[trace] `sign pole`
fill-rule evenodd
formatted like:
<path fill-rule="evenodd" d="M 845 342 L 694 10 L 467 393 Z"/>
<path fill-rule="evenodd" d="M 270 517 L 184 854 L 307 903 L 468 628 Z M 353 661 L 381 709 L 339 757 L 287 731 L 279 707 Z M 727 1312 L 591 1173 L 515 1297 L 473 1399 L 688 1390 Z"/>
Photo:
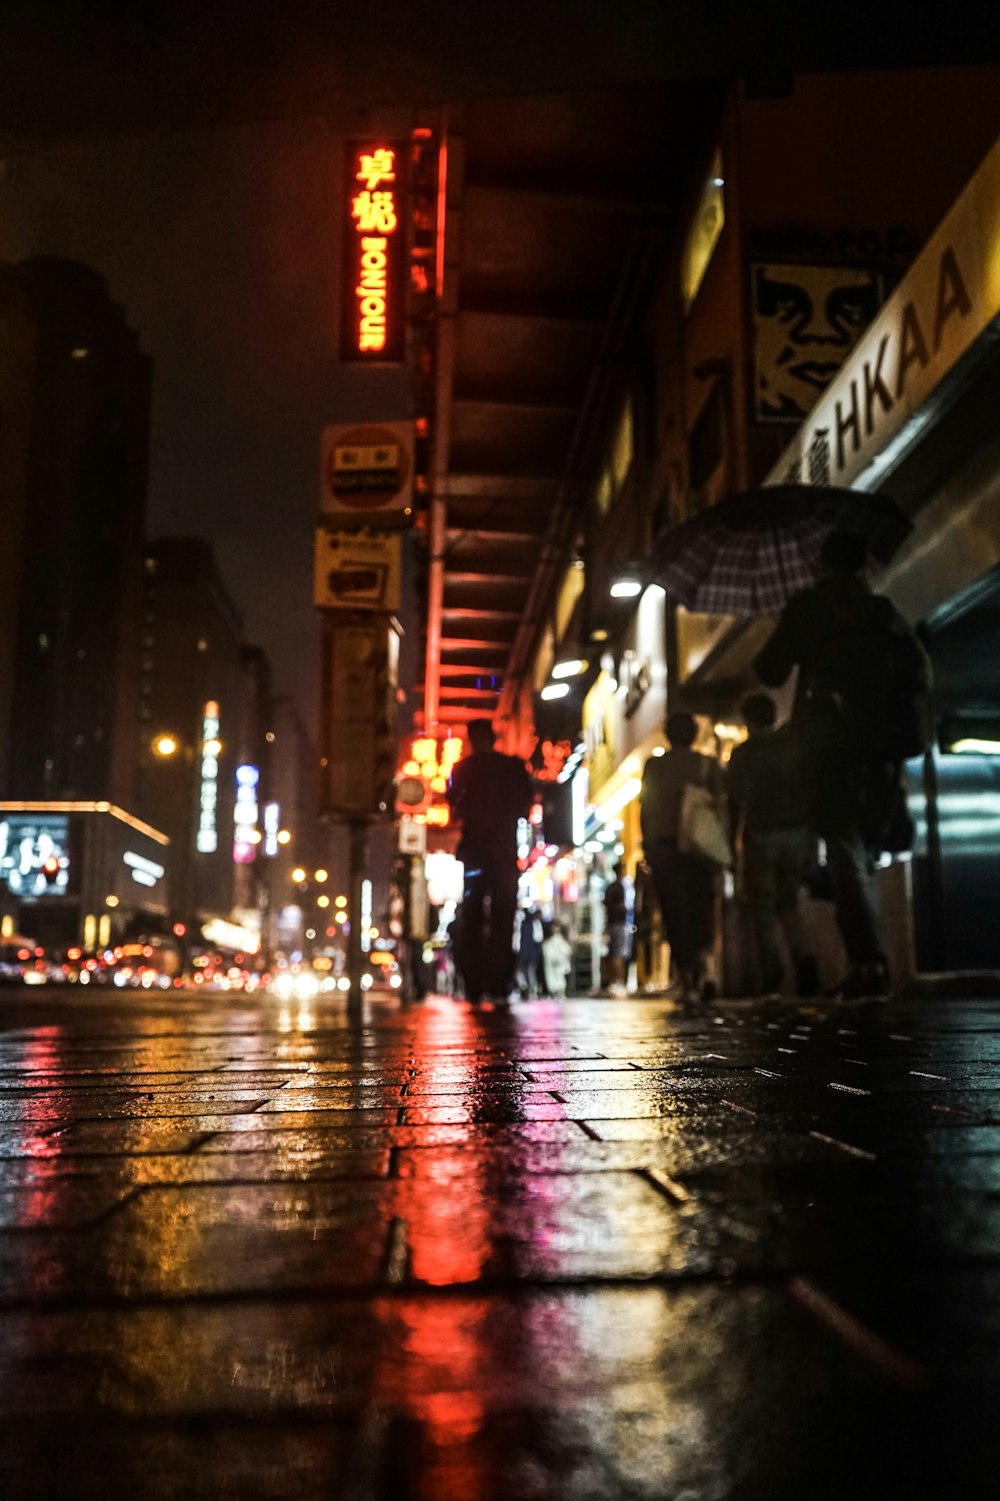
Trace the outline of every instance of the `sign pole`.
<path fill-rule="evenodd" d="M 362 927 L 363 885 L 366 867 L 367 824 L 364 819 L 353 818 L 349 824 L 349 926 L 347 956 L 347 969 L 349 982 L 348 1001 L 348 1018 L 353 1022 L 361 1022 L 363 997 L 362 978 L 365 971 L 364 953 L 362 947 Z"/>

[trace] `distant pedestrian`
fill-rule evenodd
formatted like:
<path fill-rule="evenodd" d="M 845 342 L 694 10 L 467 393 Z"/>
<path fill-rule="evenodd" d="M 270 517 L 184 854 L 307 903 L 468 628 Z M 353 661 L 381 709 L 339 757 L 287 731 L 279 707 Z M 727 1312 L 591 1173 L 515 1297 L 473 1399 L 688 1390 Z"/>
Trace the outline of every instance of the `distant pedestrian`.
<path fill-rule="evenodd" d="M 640 859 L 637 863 L 633 887 L 633 942 L 636 964 L 636 981 L 639 991 L 648 991 L 656 986 L 659 967 L 659 944 L 660 916 L 651 869 L 646 859 Z"/>
<path fill-rule="evenodd" d="M 929 662 L 914 635 L 888 599 L 873 594 L 863 574 L 867 560 L 865 542 L 847 532 L 832 533 L 821 551 L 823 573 L 815 586 L 792 598 L 753 666 L 763 684 L 779 687 L 799 668 L 791 723 L 795 759 L 810 826 L 825 843 L 837 921 L 851 969 L 838 991 L 844 999 L 884 995 L 889 988 L 888 965 L 871 880 L 871 853 L 883 848 L 900 813 L 902 760 L 921 751 L 926 733 L 922 712 L 929 686 Z"/>
<path fill-rule="evenodd" d="M 477 1001 L 486 996 L 506 1000 L 511 990 L 514 964 L 513 931 L 517 897 L 517 827 L 519 819 L 529 817 L 533 787 L 523 762 L 494 749 L 494 733 L 488 720 L 473 720 L 468 731 L 471 754 L 463 758 L 453 770 L 447 797 L 462 830 L 457 852 L 465 870 L 459 964 L 468 1000 Z"/>
<path fill-rule="evenodd" d="M 566 996 L 573 965 L 573 949 L 563 924 L 556 922 L 552 924 L 542 943 L 542 951 L 546 982 L 545 987 L 547 995 L 557 998 L 562 998 Z"/>
<path fill-rule="evenodd" d="M 515 975 L 516 987 L 522 998 L 533 998 L 539 994 L 539 974 L 542 956 L 542 922 L 536 908 L 530 904 L 519 913 L 516 934 L 516 950 L 517 954 Z"/>
<path fill-rule="evenodd" d="M 670 748 L 662 756 L 649 756 L 644 767 L 640 797 L 640 816 L 645 858 L 651 869 L 666 939 L 670 945 L 677 986 L 684 998 L 713 998 L 716 988 L 710 973 L 710 955 L 715 939 L 716 868 L 697 854 L 678 848 L 682 799 L 688 782 L 707 789 L 722 808 L 724 801 L 722 772 L 718 761 L 693 749 L 698 727 L 692 714 L 679 712 L 669 715 L 664 731 Z"/>
<path fill-rule="evenodd" d="M 781 991 L 786 966 L 778 938 L 782 934 L 792 966 L 794 990 L 799 997 L 813 996 L 818 988 L 817 963 L 810 948 L 800 905 L 800 893 L 811 858 L 812 842 L 797 785 L 788 726 L 775 730 L 776 711 L 774 701 L 764 693 L 748 695 L 742 706 L 749 738 L 733 749 L 725 772 L 733 843 L 739 850 L 740 894 L 750 918 L 756 943 L 759 992 L 765 994 Z"/>
<path fill-rule="evenodd" d="M 631 895 L 627 878 L 627 867 L 624 861 L 618 861 L 614 868 L 614 876 L 605 889 L 603 897 L 607 943 L 608 987 L 612 995 L 623 995 L 627 993 L 627 978 L 628 966 L 631 955 Z"/>

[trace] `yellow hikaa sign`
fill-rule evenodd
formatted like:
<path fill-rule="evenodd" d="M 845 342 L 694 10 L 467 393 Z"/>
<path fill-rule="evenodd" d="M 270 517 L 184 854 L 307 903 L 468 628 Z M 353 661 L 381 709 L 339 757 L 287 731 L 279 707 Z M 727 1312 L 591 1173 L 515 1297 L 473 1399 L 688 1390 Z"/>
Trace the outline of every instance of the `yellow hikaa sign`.
<path fill-rule="evenodd" d="M 998 141 L 882 310 L 866 332 L 768 476 L 767 483 L 876 486 L 879 473 L 922 424 L 920 408 L 1000 311 L 1000 145 Z"/>

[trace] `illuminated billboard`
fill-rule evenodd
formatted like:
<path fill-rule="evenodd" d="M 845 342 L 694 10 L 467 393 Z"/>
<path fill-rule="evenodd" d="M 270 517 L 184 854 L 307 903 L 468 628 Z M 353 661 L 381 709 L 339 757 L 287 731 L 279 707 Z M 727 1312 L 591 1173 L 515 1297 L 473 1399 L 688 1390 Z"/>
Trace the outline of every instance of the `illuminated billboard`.
<path fill-rule="evenodd" d="M 352 141 L 346 145 L 341 359 L 356 362 L 401 362 L 404 351 L 404 302 L 407 244 L 406 227 L 403 214 L 402 175 L 407 154 L 398 143 Z"/>
<path fill-rule="evenodd" d="M 0 878 L 11 894 L 23 900 L 66 894 L 69 882 L 69 819 L 64 815 L 26 814 L 8 814 L 0 819 Z"/>

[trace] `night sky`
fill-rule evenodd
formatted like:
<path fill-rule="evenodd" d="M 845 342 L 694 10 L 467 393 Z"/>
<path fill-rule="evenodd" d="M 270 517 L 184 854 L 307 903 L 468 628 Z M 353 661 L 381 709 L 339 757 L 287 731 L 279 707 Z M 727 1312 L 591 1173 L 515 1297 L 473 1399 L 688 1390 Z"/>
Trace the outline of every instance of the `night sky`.
<path fill-rule="evenodd" d="M 309 725 L 317 721 L 318 620 L 312 604 L 312 546 L 318 487 L 320 433 L 324 423 L 407 416 L 405 382 L 397 371 L 352 371 L 338 364 L 336 343 L 337 191 L 339 144 L 326 122 L 315 119 L 100 140 L 7 151 L 0 169 L 0 260 L 50 253 L 82 261 L 100 272 L 155 362 L 147 534 L 205 535 L 215 546 L 224 579 L 243 617 L 248 641 L 263 646 L 272 658 L 275 692 L 292 693 Z"/>
<path fill-rule="evenodd" d="M 34 0 L 0 15 L 0 259 L 50 253 L 80 260 L 101 272 L 155 363 L 147 534 L 201 534 L 211 539 L 251 641 L 269 651 L 277 692 L 291 692 L 309 723 L 317 720 L 317 620 L 311 601 L 312 537 L 317 493 L 320 432 L 323 424 L 397 418 L 409 414 L 400 372 L 344 370 L 336 359 L 336 302 L 338 133 L 364 134 L 367 112 L 483 95 L 588 88 L 633 80 L 780 74 L 785 70 L 987 58 L 1000 48 L 994 6 L 985 0 L 954 0 L 948 36 L 913 26 L 911 5 L 845 0 L 835 16 L 797 0 L 725 0 L 655 5 L 646 0 L 484 0 L 471 26 L 466 0 L 387 0 L 376 14 L 350 0 L 340 4 L 174 0 L 154 7 L 81 6 L 78 0 Z M 193 121 L 261 121 L 194 127 Z"/>

